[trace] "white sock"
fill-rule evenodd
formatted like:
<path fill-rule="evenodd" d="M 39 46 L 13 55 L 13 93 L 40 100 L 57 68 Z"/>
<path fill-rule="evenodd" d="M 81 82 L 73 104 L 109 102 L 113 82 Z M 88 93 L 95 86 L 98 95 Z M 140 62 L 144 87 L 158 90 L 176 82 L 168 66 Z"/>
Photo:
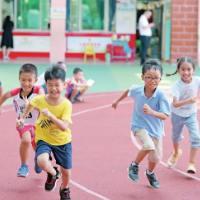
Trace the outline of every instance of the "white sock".
<path fill-rule="evenodd" d="M 147 168 L 147 174 L 150 175 L 154 173 L 153 171 L 149 171 L 149 168 Z"/>
<path fill-rule="evenodd" d="M 139 164 L 137 164 L 134 160 L 131 165 L 133 166 L 137 165 L 135 166 L 139 166 Z"/>

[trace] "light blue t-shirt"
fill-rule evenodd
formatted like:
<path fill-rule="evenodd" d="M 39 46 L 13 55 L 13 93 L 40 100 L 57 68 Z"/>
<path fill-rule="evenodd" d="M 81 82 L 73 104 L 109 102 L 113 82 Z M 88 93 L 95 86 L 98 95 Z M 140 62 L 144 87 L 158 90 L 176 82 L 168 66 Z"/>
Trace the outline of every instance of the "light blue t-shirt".
<path fill-rule="evenodd" d="M 128 97 L 132 97 L 134 100 L 134 108 L 132 118 L 131 129 L 134 133 L 139 129 L 146 129 L 151 136 L 159 139 L 160 138 L 165 135 L 164 130 L 164 125 L 163 120 L 160 119 L 154 116 L 146 114 L 144 114 L 143 109 L 144 104 L 145 104 L 149 105 L 152 110 L 162 113 L 165 113 L 168 117 L 170 114 L 170 106 L 167 97 L 163 91 L 158 88 L 155 91 L 151 98 L 148 99 L 145 95 L 144 90 L 144 86 L 135 86 L 135 85 L 130 88 L 128 95 Z"/>

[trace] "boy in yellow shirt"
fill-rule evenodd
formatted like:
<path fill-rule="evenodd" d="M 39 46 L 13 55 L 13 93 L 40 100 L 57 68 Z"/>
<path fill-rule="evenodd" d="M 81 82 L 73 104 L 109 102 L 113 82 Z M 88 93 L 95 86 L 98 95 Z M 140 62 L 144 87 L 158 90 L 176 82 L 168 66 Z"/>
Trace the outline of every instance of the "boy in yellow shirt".
<path fill-rule="evenodd" d="M 68 186 L 71 175 L 72 161 L 71 133 L 69 127 L 68 129 L 69 124 L 72 124 L 71 116 L 72 108 L 71 102 L 65 98 L 61 96 L 66 83 L 65 84 L 65 80 L 66 72 L 56 64 L 45 72 L 45 80 L 47 88 L 48 94 L 44 95 L 38 96 L 32 99 L 26 108 L 20 120 L 17 121 L 17 127 L 23 126 L 25 118 L 31 110 L 35 108 L 39 110 L 40 115 L 36 123 L 36 135 L 35 142 L 37 143 L 36 152 L 35 156 L 37 161 L 38 166 L 43 170 L 47 172 L 47 180 L 45 184 L 45 191 L 51 191 L 55 189 L 57 180 L 59 179 L 62 172 L 62 184 L 59 190 L 60 194 L 61 200 L 71 200 L 70 195 L 70 191 Z M 57 167 L 53 167 L 49 159 L 51 160 L 51 151 L 55 157 L 56 163 L 60 166 L 61 174 Z"/>

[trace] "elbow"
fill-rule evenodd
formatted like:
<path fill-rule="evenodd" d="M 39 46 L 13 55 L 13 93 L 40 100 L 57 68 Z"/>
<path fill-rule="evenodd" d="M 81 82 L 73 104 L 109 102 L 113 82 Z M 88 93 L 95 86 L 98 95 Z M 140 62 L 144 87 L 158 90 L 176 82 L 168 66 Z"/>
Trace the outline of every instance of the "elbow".
<path fill-rule="evenodd" d="M 64 126 L 63 128 L 62 126 L 60 130 L 63 132 L 67 130 L 68 128 L 68 126 Z"/>
<path fill-rule="evenodd" d="M 166 120 L 168 116 L 166 115 L 164 116 L 163 116 L 162 120 Z"/>
<path fill-rule="evenodd" d="M 176 109 L 178 106 L 177 104 L 173 104 L 173 105 Z"/>

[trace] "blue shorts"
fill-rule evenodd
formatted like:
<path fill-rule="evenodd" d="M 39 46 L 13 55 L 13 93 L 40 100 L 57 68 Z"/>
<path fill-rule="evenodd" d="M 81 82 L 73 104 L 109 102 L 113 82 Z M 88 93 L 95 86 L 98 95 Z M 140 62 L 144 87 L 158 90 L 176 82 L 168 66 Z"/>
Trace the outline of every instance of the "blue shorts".
<path fill-rule="evenodd" d="M 50 157 L 50 160 L 52 160 L 51 156 L 51 152 L 52 152 L 56 161 L 56 165 L 57 164 L 66 169 L 71 169 L 72 167 L 72 149 L 71 142 L 64 145 L 59 146 L 55 146 L 45 142 L 41 140 L 40 139 L 37 143 L 35 158 L 37 161 L 37 157 L 42 154 L 44 153 L 48 153 Z"/>
<path fill-rule="evenodd" d="M 42 85 L 40 86 L 43 87 L 43 88 L 45 92 L 45 94 L 48 94 L 46 84 L 45 83 Z"/>
<path fill-rule="evenodd" d="M 72 88 L 71 88 L 68 93 L 68 97 L 70 100 L 70 97 L 74 89 Z M 77 99 L 81 94 L 80 90 L 74 98 L 75 99 Z"/>
<path fill-rule="evenodd" d="M 197 114 L 195 113 L 188 117 L 181 117 L 173 113 L 172 112 L 171 117 L 172 129 L 171 138 L 174 144 L 175 143 L 179 143 L 184 137 L 182 134 L 184 129 L 184 125 L 186 125 L 189 131 L 189 139 L 191 143 L 191 148 L 200 148 L 200 139 L 199 128 L 199 124 L 197 120 Z"/>

